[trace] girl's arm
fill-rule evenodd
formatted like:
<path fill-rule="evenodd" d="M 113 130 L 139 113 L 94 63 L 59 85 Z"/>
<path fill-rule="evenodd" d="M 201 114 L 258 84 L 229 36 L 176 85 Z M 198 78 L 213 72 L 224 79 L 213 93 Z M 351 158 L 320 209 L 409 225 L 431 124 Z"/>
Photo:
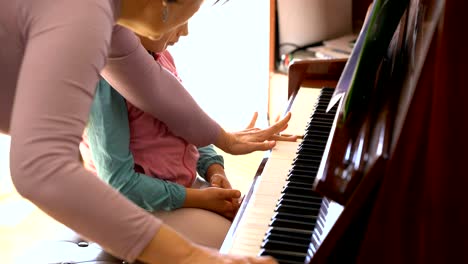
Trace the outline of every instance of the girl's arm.
<path fill-rule="evenodd" d="M 89 121 L 87 131 L 92 158 L 97 171 L 100 178 L 113 187 L 138 206 L 148 211 L 165 210 L 172 210 L 182 207 L 186 196 L 186 192 L 185 187 L 175 183 L 155 178 L 135 171 L 133 155 L 130 150 L 130 133 L 127 109 L 125 99 L 109 85 L 106 81 L 101 79 L 98 84 L 94 101 L 92 107 Z"/>
<path fill-rule="evenodd" d="M 210 180 L 210 176 L 215 173 L 222 173 L 224 176 L 224 161 L 223 156 L 218 154 L 215 150 L 213 145 L 208 145 L 210 146 L 202 147 L 198 148 L 200 156 L 197 162 L 197 170 L 198 174 L 208 181 Z M 209 168 L 211 169 L 209 174 Z"/>

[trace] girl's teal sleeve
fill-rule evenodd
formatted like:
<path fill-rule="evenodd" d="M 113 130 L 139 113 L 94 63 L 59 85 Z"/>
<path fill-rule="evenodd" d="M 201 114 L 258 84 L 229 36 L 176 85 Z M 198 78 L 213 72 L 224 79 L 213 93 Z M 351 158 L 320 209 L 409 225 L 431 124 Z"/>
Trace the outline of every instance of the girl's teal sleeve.
<path fill-rule="evenodd" d="M 199 159 L 197 163 L 197 171 L 199 175 L 206 179 L 206 174 L 207 170 L 211 165 L 215 163 L 219 164 L 224 167 L 224 160 L 222 156 L 218 154 L 217 153 L 214 148 L 212 144 L 207 146 L 198 148 L 200 155 Z"/>
<path fill-rule="evenodd" d="M 106 81 L 101 79 L 97 86 L 96 94 L 91 111 L 87 131 L 91 153 L 99 177 L 136 204 L 148 211 L 165 210 L 171 210 L 182 207 L 186 196 L 186 192 L 185 187 L 174 183 L 155 178 L 139 173 L 134 170 L 134 160 L 129 147 L 130 137 L 130 133 L 127 109 L 125 99 L 109 85 Z"/>

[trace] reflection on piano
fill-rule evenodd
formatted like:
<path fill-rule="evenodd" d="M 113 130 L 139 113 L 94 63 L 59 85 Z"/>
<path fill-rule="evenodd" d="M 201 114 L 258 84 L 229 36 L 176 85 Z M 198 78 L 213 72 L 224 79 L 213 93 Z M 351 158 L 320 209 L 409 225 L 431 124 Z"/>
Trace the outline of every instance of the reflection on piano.
<path fill-rule="evenodd" d="M 458 36 L 457 28 L 466 24 L 467 3 L 462 1 L 422 0 L 411 0 L 390 43 L 387 53 L 380 63 L 373 88 L 370 92 L 370 104 L 351 126 L 336 126 L 342 100 L 328 113 L 322 112 L 322 103 L 327 104 L 329 88 L 321 90 L 314 110 L 303 124 L 307 129 L 301 142 L 280 142 L 265 160 L 221 248 L 221 252 L 248 255 L 272 255 L 283 263 L 468 263 L 468 256 L 464 253 L 468 245 L 468 218 L 464 213 L 468 208 L 465 195 L 468 184 L 466 173 L 468 138 L 466 99 L 468 95 L 465 83 L 466 68 L 459 67 L 468 57 L 465 43 Z M 333 77 L 337 81 L 344 66 L 343 61 L 298 61 L 289 67 L 289 87 L 291 106 L 305 87 L 332 87 Z"/>

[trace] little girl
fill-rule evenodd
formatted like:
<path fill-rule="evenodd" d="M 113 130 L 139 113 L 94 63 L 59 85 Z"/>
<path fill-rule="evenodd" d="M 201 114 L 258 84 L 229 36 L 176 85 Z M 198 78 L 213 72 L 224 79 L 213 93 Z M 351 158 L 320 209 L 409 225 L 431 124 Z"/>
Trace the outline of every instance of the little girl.
<path fill-rule="evenodd" d="M 113 89 L 105 80 L 101 79 L 98 85 L 89 120 L 80 148 L 85 167 L 94 172 L 102 179 L 140 207 L 152 212 L 171 226 L 197 243 L 216 248 L 220 247 L 229 228 L 233 218 L 239 206 L 237 200 L 240 195 L 239 191 L 231 189 L 231 185 L 225 176 L 223 158 L 215 152 L 213 145 L 199 148 L 172 133 L 164 123 L 134 106 Z M 142 43 L 158 63 L 178 78 L 173 58 L 166 49 L 166 46 L 175 44 L 181 35 L 188 35 L 187 22 L 164 35 L 155 41 L 140 37 Z M 210 184 L 221 188 L 200 188 L 197 172 Z M 192 227 L 195 222 L 198 228 Z M 174 104 L 179 102 L 174 98 Z"/>

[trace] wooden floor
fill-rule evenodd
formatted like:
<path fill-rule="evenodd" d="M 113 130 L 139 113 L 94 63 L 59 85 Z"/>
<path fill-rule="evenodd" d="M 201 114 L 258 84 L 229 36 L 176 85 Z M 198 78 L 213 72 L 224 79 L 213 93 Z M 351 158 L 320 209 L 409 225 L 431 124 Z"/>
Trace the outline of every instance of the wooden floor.
<path fill-rule="evenodd" d="M 20 196 L 15 190 L 9 176 L 8 159 L 8 150 L 9 140 L 7 137 L 0 135 L 0 238 L 0 263 L 14 263 L 13 260 L 18 258 L 22 250 L 32 247 L 42 240 L 54 239 L 54 237 L 65 237 L 70 231 L 62 225 L 49 217 L 31 203 Z M 219 150 L 225 158 L 226 171 L 233 187 L 240 190 L 243 193 L 247 192 L 250 187 L 253 178 L 264 155 L 264 152 L 257 152 L 246 155 L 236 156 L 226 154 Z"/>

